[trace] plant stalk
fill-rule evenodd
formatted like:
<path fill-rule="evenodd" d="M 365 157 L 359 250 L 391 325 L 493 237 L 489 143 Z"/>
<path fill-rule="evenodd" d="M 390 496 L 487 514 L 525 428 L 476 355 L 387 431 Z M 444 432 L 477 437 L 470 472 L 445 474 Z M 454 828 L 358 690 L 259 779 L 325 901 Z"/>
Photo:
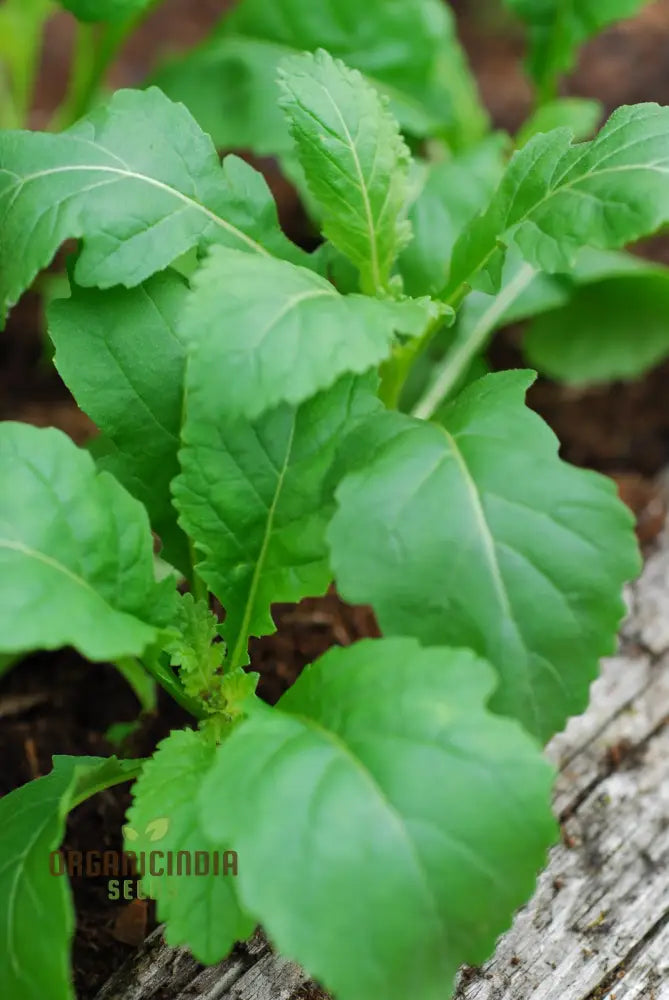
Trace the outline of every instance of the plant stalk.
<path fill-rule="evenodd" d="M 420 419 L 429 420 L 457 385 L 468 369 L 476 356 L 483 350 L 490 335 L 513 303 L 530 284 L 537 272 L 530 264 L 524 264 L 510 283 L 499 293 L 477 321 L 467 338 L 454 345 L 437 368 L 434 380 L 413 409 L 412 415 Z"/>

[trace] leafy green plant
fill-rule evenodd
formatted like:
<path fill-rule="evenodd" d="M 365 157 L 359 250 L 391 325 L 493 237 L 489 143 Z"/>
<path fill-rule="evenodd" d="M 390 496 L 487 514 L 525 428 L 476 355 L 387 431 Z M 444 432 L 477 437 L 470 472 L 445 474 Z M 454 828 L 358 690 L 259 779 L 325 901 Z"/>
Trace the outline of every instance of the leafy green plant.
<path fill-rule="evenodd" d="M 11 128 L 27 127 L 32 106 L 47 21 L 62 7 L 77 17 L 77 34 L 70 67 L 68 91 L 53 116 L 52 124 L 56 129 L 68 126 L 91 108 L 99 96 L 107 70 L 125 41 L 152 8 L 162 0 L 4 0 L 0 13 L 0 127 Z"/>
<path fill-rule="evenodd" d="M 264 178 L 234 155 L 223 160 L 186 109 L 155 89 L 122 92 L 60 135 L 7 131 L 0 134 L 0 307 L 3 317 L 67 238 L 80 240 L 70 271 L 71 295 L 48 310 L 56 367 L 102 433 L 92 450 L 80 450 L 62 434 L 7 421 L 0 428 L 0 541 L 0 654 L 9 656 L 70 645 L 93 661 L 115 661 L 158 683 L 194 716 L 193 728 L 171 733 L 148 762 L 57 758 L 52 773 L 0 801 L 1 992 L 17 1000 L 72 1000 L 66 957 L 73 925 L 67 883 L 48 872 L 67 812 L 95 791 L 137 776 L 126 834 L 127 849 L 149 852 L 159 829 L 161 851 L 235 851 L 240 859 L 237 878 L 144 872 L 143 885 L 156 900 L 170 942 L 213 964 L 260 921 L 279 950 L 301 962 L 341 1000 L 443 998 L 461 962 L 482 963 L 531 889 L 557 831 L 550 807 L 552 774 L 540 746 L 585 707 L 600 657 L 612 651 L 624 607 L 620 589 L 640 568 L 631 517 L 608 480 L 560 461 L 556 438 L 523 401 L 533 372 L 491 373 L 459 390 L 494 327 L 511 316 L 546 314 L 618 273 L 627 281 L 642 279 L 619 249 L 669 220 L 669 110 L 650 105 L 619 109 L 593 141 L 575 144 L 567 127 L 529 136 L 506 166 L 504 141 L 490 138 L 445 162 L 414 162 L 389 107 L 390 63 L 352 69 L 323 51 L 286 57 L 280 66 L 281 131 L 321 220 L 324 243 L 309 255 L 284 236 Z M 385 637 L 331 650 L 310 666 L 273 709 L 259 700 L 248 654 L 249 638 L 273 632 L 271 605 L 323 593 L 334 579 L 344 599 L 372 604 Z M 433 130 L 429 85 L 443 83 L 437 57 L 427 84 L 407 73 L 405 94 L 390 95 L 398 112 L 421 94 Z M 156 577 L 152 527 L 173 570 Z M 448 14 L 418 24 L 447 43 Z M 395 38 L 410 43 L 401 3 L 383 8 L 397 17 Z M 238 7 L 237 33 L 250 25 L 254 4 Z M 430 226 L 435 200 L 443 242 Z M 32 933 L 45 908 L 48 933 Z M 430 351 L 447 344 L 435 367 Z"/>

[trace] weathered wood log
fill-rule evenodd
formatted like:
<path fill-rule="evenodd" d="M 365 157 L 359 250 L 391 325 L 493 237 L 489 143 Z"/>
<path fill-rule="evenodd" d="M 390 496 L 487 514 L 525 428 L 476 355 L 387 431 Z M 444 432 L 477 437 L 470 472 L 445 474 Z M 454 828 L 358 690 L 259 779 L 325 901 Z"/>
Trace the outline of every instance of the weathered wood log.
<path fill-rule="evenodd" d="M 669 1000 L 669 529 L 648 561 L 641 579 L 629 590 L 630 615 L 622 631 L 619 655 L 603 664 L 602 675 L 593 686 L 590 708 L 549 744 L 547 753 L 560 767 L 553 805 L 564 829 L 562 843 L 554 848 L 531 901 L 518 913 L 510 930 L 499 940 L 495 956 L 482 968 L 461 970 L 456 1000 Z M 326 996 L 296 965 L 275 955 L 260 932 L 217 966 L 205 970 L 185 952 L 167 948 L 158 929 L 102 989 L 96 1000 L 316 1000 Z"/>

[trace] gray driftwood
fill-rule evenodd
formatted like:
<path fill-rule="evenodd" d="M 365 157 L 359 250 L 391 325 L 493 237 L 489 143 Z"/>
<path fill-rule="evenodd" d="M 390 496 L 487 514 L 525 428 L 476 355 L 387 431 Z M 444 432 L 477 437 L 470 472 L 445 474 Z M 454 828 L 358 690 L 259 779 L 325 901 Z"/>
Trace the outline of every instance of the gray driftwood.
<path fill-rule="evenodd" d="M 630 614 L 622 632 L 619 654 L 603 664 L 602 675 L 593 687 L 590 709 L 550 743 L 547 753 L 561 768 L 553 803 L 563 828 L 563 841 L 551 853 L 549 865 L 540 876 L 534 898 L 516 916 L 512 928 L 499 940 L 495 956 L 482 968 L 461 970 L 456 1000 L 669 1000 L 669 530 L 647 563 L 642 579 L 629 590 Z M 166 948 L 158 928 L 139 951 L 103 988 L 96 1000 L 302 1000 L 325 996 L 297 966 L 274 955 L 260 932 L 217 966 L 204 970 L 187 953 Z"/>

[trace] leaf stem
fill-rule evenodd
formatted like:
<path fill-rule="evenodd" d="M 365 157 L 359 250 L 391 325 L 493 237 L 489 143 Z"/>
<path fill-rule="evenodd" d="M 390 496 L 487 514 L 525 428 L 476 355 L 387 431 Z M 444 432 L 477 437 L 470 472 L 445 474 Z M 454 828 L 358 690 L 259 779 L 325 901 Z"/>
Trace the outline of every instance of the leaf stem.
<path fill-rule="evenodd" d="M 168 694 L 187 711 L 197 719 L 206 718 L 206 713 L 201 705 L 194 699 L 187 695 L 175 674 L 167 667 L 161 663 L 159 650 L 153 649 L 148 651 L 140 661 L 142 665 Z"/>
<path fill-rule="evenodd" d="M 137 698 L 144 713 L 150 713 L 155 712 L 157 706 L 156 687 L 155 681 L 139 660 L 132 657 L 125 657 L 118 660 L 114 664 L 131 687 Z"/>
<path fill-rule="evenodd" d="M 123 21 L 104 25 L 78 22 L 74 54 L 68 89 L 65 99 L 53 117 L 50 127 L 57 131 L 67 128 L 88 112 L 95 102 L 108 69 L 126 40 L 161 0 L 154 0 L 147 7 Z"/>
<path fill-rule="evenodd" d="M 477 355 L 484 347 L 490 335 L 513 303 L 528 286 L 536 275 L 536 271 L 530 264 L 524 264 L 513 279 L 494 299 L 475 324 L 466 339 L 455 343 L 452 350 L 448 352 L 436 371 L 434 380 L 413 409 L 411 414 L 420 419 L 430 419 L 460 381 Z"/>
<path fill-rule="evenodd" d="M 397 408 L 400 400 L 403 389 L 410 371 L 417 358 L 426 350 L 436 332 L 440 329 L 444 322 L 444 317 L 440 315 L 430 320 L 422 334 L 417 338 L 395 348 L 391 357 L 386 361 L 381 370 L 381 384 L 379 390 L 379 397 L 388 408 Z"/>
<path fill-rule="evenodd" d="M 201 601 L 208 604 L 208 598 L 209 598 L 207 585 L 197 571 L 197 555 L 194 542 L 192 538 L 188 535 L 188 545 L 191 571 L 190 574 L 191 590 L 196 601 Z"/>

